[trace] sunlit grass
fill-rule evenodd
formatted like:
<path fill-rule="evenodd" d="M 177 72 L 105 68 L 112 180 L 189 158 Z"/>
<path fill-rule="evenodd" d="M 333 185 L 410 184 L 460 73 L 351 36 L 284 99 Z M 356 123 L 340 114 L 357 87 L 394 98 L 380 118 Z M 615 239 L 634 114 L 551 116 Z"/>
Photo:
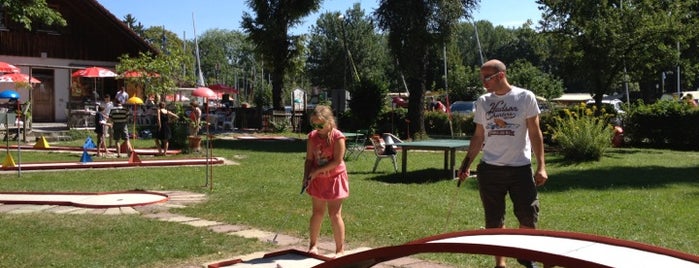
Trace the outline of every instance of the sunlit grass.
<path fill-rule="evenodd" d="M 699 153 L 640 149 L 610 149 L 600 161 L 577 164 L 567 162 L 553 153 L 547 155 L 549 182 L 540 188 L 541 210 L 539 228 L 588 233 L 642 242 L 699 255 L 699 231 L 696 227 L 696 210 L 699 204 Z M 209 201 L 170 212 L 232 224 L 242 224 L 273 232 L 277 231 L 306 239 L 310 212 L 309 196 L 299 194 L 306 141 L 265 141 L 215 140 L 213 153 L 238 164 L 215 166 L 213 170 L 213 192 L 203 187 L 206 169 L 202 166 L 181 167 L 74 170 L 55 172 L 24 172 L 20 178 L 11 173 L 1 174 L 0 187 L 5 191 L 111 191 L 136 189 L 155 190 L 178 190 L 207 193 Z M 376 173 L 370 173 L 375 159 L 372 151 L 365 151 L 358 160 L 347 161 L 351 194 L 344 204 L 343 214 L 347 228 L 347 247 L 397 245 L 423 237 L 451 231 L 479 229 L 483 224 L 483 213 L 478 195 L 476 181 L 470 180 L 459 189 L 442 169 L 443 153 L 410 151 L 407 178 L 394 173 L 389 160 L 382 160 Z M 4 237 L 19 230 L 35 236 L 26 243 L 33 244 L 43 240 L 63 240 L 67 244 L 76 244 L 56 251 L 40 247 L 13 247 L 12 239 L 4 239 L 0 247 L 10 267 L 56 259 L 56 266 L 92 267 L 107 263 L 124 266 L 202 262 L 215 260 L 219 250 L 230 256 L 242 254 L 267 246 L 261 242 L 246 242 L 239 246 L 229 246 L 229 235 L 211 233 L 202 228 L 193 228 L 130 216 L 108 216 L 0 215 L 0 232 Z M 458 254 L 426 254 L 419 257 L 463 267 L 492 267 L 492 257 Z M 155 247 L 153 233 L 165 243 L 183 239 L 181 247 L 190 249 L 163 253 L 156 249 L 147 249 L 148 254 L 135 251 L 120 252 L 116 247 L 134 248 Z M 22 152 L 22 159 L 45 162 L 45 158 L 78 160 L 80 155 Z M 120 234 L 129 238 L 114 244 L 104 242 L 115 238 L 103 229 L 117 221 Z M 64 239 L 75 225 L 75 221 L 80 221 L 80 233 L 69 239 Z M 505 222 L 509 226 L 518 226 L 509 206 Z M 205 245 L 196 241 L 196 236 L 215 240 L 217 245 Z M 331 233 L 327 220 L 321 233 L 329 241 Z M 113 252 L 109 254 L 95 254 L 100 250 Z M 465 153 L 459 152 L 456 159 L 461 159 Z M 28 224 L 35 219 L 39 224 Z"/>

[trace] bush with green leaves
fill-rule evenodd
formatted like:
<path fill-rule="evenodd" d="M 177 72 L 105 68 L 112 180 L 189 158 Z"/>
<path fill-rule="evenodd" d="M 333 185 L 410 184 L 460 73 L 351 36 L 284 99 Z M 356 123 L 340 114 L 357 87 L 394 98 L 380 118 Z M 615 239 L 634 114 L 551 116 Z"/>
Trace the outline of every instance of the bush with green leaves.
<path fill-rule="evenodd" d="M 555 118 L 555 126 L 552 128 L 553 138 L 560 148 L 560 152 L 567 161 L 597 161 L 601 159 L 605 150 L 611 147 L 611 141 L 613 134 L 612 126 L 607 123 L 609 115 L 594 116 L 595 110 L 587 108 L 583 105 L 573 107 L 572 109 L 563 109 L 561 114 Z"/>
<path fill-rule="evenodd" d="M 626 118 L 624 126 L 624 133 L 626 141 L 634 146 L 641 147 L 663 148 L 693 150 L 699 149 L 699 140 L 694 138 L 699 131 L 699 109 L 688 105 L 682 102 L 671 100 L 665 100 L 650 104 L 646 104 L 639 102 L 629 112 Z"/>

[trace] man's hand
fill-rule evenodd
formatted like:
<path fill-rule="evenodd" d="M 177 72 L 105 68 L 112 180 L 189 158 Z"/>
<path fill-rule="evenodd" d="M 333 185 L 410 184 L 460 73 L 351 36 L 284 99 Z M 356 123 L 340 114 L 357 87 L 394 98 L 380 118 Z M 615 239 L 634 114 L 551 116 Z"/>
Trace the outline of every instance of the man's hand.
<path fill-rule="evenodd" d="M 465 181 L 470 175 L 470 169 L 465 165 L 463 163 L 458 172 L 458 180 L 457 187 L 461 187 L 460 186 L 464 180 Z"/>
<path fill-rule="evenodd" d="M 534 178 L 536 186 L 541 186 L 545 184 L 548 178 L 548 176 L 546 170 L 537 170 L 536 174 L 535 172 Z"/>

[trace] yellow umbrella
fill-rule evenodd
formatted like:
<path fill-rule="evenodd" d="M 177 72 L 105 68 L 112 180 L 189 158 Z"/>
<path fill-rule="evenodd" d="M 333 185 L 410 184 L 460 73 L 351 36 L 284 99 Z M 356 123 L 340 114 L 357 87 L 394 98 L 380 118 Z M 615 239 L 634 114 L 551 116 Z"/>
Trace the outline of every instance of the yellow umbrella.
<path fill-rule="evenodd" d="M 133 129 L 134 139 L 137 139 L 138 133 L 137 135 L 136 130 L 137 112 L 136 107 L 137 105 L 141 105 L 144 103 L 142 99 L 136 96 L 133 96 L 127 100 L 127 103 L 133 105 L 134 114 L 133 121 Z"/>

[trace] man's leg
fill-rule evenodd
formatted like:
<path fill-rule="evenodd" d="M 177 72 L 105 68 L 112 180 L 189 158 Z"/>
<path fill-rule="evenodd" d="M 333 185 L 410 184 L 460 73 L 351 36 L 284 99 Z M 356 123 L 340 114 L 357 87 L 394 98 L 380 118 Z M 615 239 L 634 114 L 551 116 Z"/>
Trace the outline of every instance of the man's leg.
<path fill-rule="evenodd" d="M 513 173 L 516 178 L 511 187 L 510 192 L 510 197 L 513 203 L 513 207 L 514 213 L 518 220 L 519 224 L 519 228 L 526 229 L 536 229 L 538 221 L 539 206 L 538 195 L 530 165 L 524 167 L 517 167 L 513 168 Z M 536 267 L 533 261 L 523 259 L 517 259 L 517 262 L 525 267 L 530 268 Z"/>
<path fill-rule="evenodd" d="M 115 139 L 114 142 L 116 148 L 117 156 L 118 157 L 122 156 L 120 155 L 121 153 L 121 149 L 119 145 L 119 140 L 117 139 Z"/>
<path fill-rule="evenodd" d="M 507 186 L 501 182 L 503 172 L 501 168 L 483 163 L 478 165 L 477 172 L 479 191 L 484 210 L 485 218 L 486 228 L 504 228 L 505 202 L 505 197 L 507 193 Z M 495 256 L 496 267 L 505 267 L 506 265 L 505 258 L 501 256 Z"/>

